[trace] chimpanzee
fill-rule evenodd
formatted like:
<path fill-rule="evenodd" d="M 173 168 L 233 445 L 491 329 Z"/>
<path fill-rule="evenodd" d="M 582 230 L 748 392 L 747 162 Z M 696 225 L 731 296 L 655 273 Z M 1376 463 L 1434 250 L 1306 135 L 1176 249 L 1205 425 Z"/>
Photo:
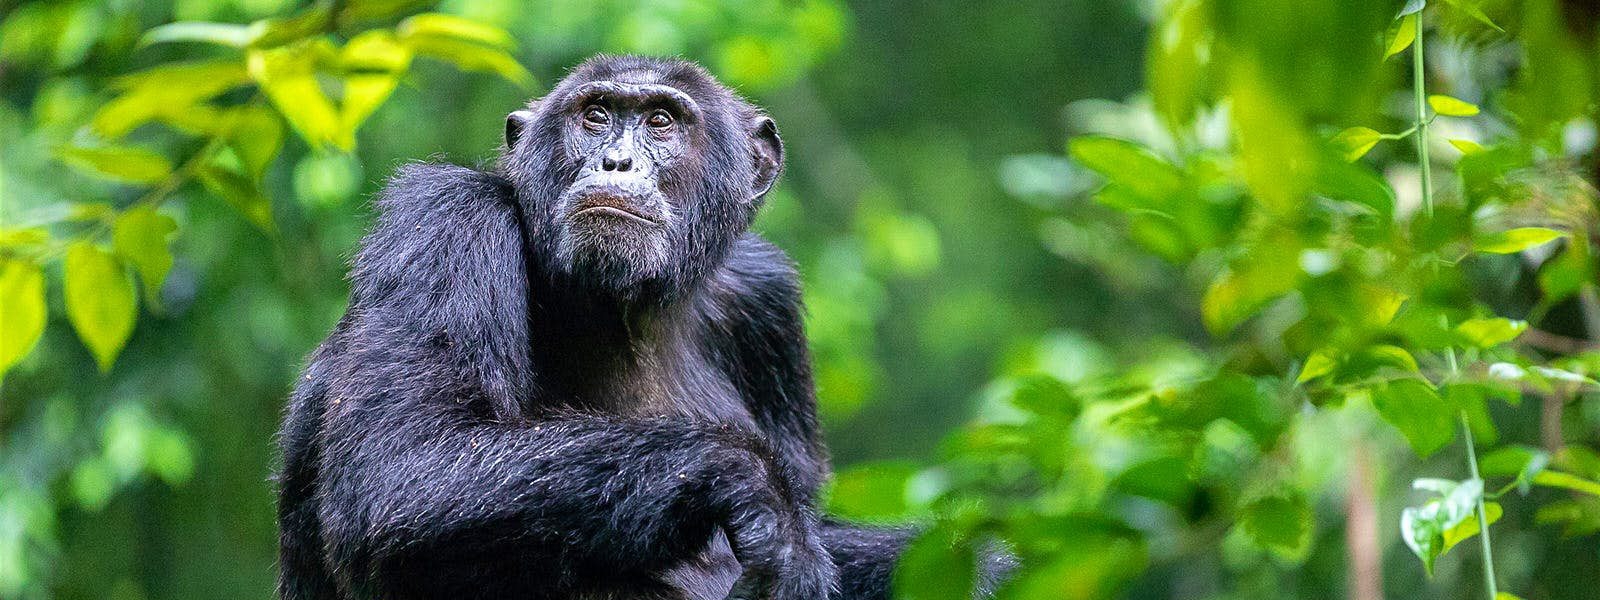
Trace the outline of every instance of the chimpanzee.
<path fill-rule="evenodd" d="M 292 397 L 280 435 L 284 461 L 279 475 L 280 597 L 295 600 L 375 598 L 645 598 L 719 600 L 730 593 L 780 600 L 887 598 L 893 563 L 912 532 L 902 529 L 867 529 L 821 520 L 813 504 L 829 465 L 819 436 L 796 272 L 782 252 L 745 230 L 785 163 L 774 121 L 689 61 L 600 56 L 582 64 L 546 95 L 508 117 L 504 155 L 492 171 L 420 163 L 401 168 L 377 200 L 380 216 L 353 259 L 349 310 L 313 355 Z"/>

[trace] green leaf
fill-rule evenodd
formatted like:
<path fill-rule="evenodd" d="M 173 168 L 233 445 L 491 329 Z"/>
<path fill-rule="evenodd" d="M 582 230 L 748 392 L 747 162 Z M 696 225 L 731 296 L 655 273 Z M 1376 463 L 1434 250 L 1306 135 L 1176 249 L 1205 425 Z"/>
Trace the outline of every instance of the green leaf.
<path fill-rule="evenodd" d="M 972 598 L 975 580 L 976 555 L 969 541 L 948 523 L 942 523 L 927 530 L 908 545 L 896 565 L 892 579 L 894 598 L 901 600 L 968 600 Z"/>
<path fill-rule="evenodd" d="M 1389 58 L 1403 51 L 1413 43 L 1417 34 L 1418 17 L 1415 13 L 1405 15 L 1399 19 L 1388 36 L 1384 58 Z"/>
<path fill-rule="evenodd" d="M 250 78 L 243 64 L 236 60 L 218 60 L 166 64 L 118 78 L 112 84 L 123 93 L 98 109 L 91 122 L 92 129 L 101 136 L 110 139 L 120 138 L 137 127 L 159 117 L 170 118 L 191 112 L 197 103 L 249 82 Z"/>
<path fill-rule="evenodd" d="M 829 513 L 851 519 L 870 520 L 902 519 L 910 515 L 911 511 L 907 496 L 907 485 L 919 470 L 910 462 L 876 462 L 856 465 L 837 473 L 827 487 L 825 502 Z"/>
<path fill-rule="evenodd" d="M 1474 243 L 1474 250 L 1481 252 L 1504 254 L 1510 254 L 1515 253 L 1548 243 L 1555 240 L 1569 236 L 1567 232 L 1537 227 L 1523 227 L 1500 232 L 1481 238 Z"/>
<path fill-rule="evenodd" d="M 1372 129 L 1364 127 L 1352 127 L 1342 131 L 1330 141 L 1347 161 L 1355 161 L 1362 157 L 1376 145 L 1382 138 L 1382 134 Z"/>
<path fill-rule="evenodd" d="M 177 228 L 176 222 L 170 217 L 157 213 L 152 206 L 140 205 L 125 212 L 115 221 L 112 232 L 113 247 L 124 262 L 130 265 L 138 272 L 143 288 L 146 302 L 153 306 L 159 306 L 159 291 L 173 263 L 173 258 L 168 247 L 168 238 Z"/>
<path fill-rule="evenodd" d="M 228 142 L 252 180 L 259 182 L 283 145 L 284 128 L 276 113 L 269 109 L 259 106 L 249 106 L 237 110 L 232 118 L 236 119 Z"/>
<path fill-rule="evenodd" d="M 1293 559 L 1302 558 L 1309 547 L 1313 522 L 1313 513 L 1304 495 L 1296 492 L 1265 497 L 1250 502 L 1239 513 L 1239 523 L 1243 530 L 1258 544 L 1283 556 Z"/>
<path fill-rule="evenodd" d="M 1433 565 L 1443 549 L 1443 529 L 1437 519 L 1437 503 L 1431 503 L 1422 507 L 1408 507 L 1402 511 L 1400 524 L 1403 541 L 1422 562 L 1427 575 L 1431 577 L 1433 573 Z"/>
<path fill-rule="evenodd" d="M 1600 497 L 1600 482 L 1591 481 L 1571 474 L 1555 471 L 1546 470 L 1532 476 L 1532 482 L 1537 485 L 1566 489 Z"/>
<path fill-rule="evenodd" d="M 412 53 L 409 47 L 399 43 L 392 34 L 386 31 L 376 30 L 363 33 L 350 40 L 341 51 L 341 62 L 346 72 L 344 90 L 340 111 L 341 125 L 352 135 L 362 122 L 384 102 L 398 85 L 400 76 L 408 69 L 412 58 Z"/>
<path fill-rule="evenodd" d="M 1475 0 L 1444 0 L 1456 9 L 1462 12 L 1495 30 L 1504 34 L 1505 30 L 1491 20 L 1482 10 Z"/>
<path fill-rule="evenodd" d="M 515 39 L 503 29 L 466 18 L 440 13 L 425 13 L 412 16 L 402 21 L 395 29 L 401 38 L 411 38 L 421 36 L 434 36 L 459 40 L 484 45 L 509 51 L 516 48 Z"/>
<path fill-rule="evenodd" d="M 255 184 L 243 175 L 215 166 L 209 166 L 198 171 L 196 177 L 208 190 L 224 199 L 252 223 L 265 232 L 271 234 L 275 232 L 271 202 Z"/>
<path fill-rule="evenodd" d="M 172 172 L 172 165 L 166 158 L 148 149 L 133 147 L 110 146 L 93 148 L 69 146 L 61 149 L 60 154 L 64 162 L 80 171 L 113 181 L 137 184 L 149 184 L 161 181 Z"/>
<path fill-rule="evenodd" d="M 1478 534 L 1480 530 L 1478 521 L 1475 517 L 1475 509 L 1472 518 L 1467 518 L 1443 532 L 1443 547 L 1440 554 L 1445 553 L 1460 543 Z M 1485 513 L 1488 524 L 1492 525 L 1500 519 L 1503 514 L 1503 508 L 1496 502 L 1485 502 Z"/>
<path fill-rule="evenodd" d="M 265 50 L 250 50 L 247 56 L 250 74 L 258 82 L 270 101 L 307 143 L 317 148 L 333 145 L 348 150 L 353 146 L 354 140 L 343 127 L 338 110 L 319 84 L 317 75 L 320 62 L 331 60 L 333 49 L 326 41 L 321 39 Z"/>
<path fill-rule="evenodd" d="M 1459 151 L 1464 155 L 1476 154 L 1485 150 L 1482 146 L 1473 141 L 1462 139 L 1449 139 L 1448 143 Z"/>
<path fill-rule="evenodd" d="M 237 24 L 190 21 L 181 21 L 158 26 L 147 31 L 138 42 L 140 46 L 171 42 L 202 42 L 238 48 L 245 48 L 259 36 L 259 30 L 250 26 Z"/>
<path fill-rule="evenodd" d="M 1438 115 L 1465 117 L 1477 115 L 1480 111 L 1478 106 L 1447 95 L 1434 95 L 1427 96 L 1427 102 Z"/>
<path fill-rule="evenodd" d="M 1313 352 L 1307 359 L 1295 383 L 1302 383 L 1333 372 L 1338 363 L 1337 358 L 1330 349 L 1325 348 Z"/>
<path fill-rule="evenodd" d="M 0 258 L 0 378 L 32 350 L 42 336 L 47 320 L 44 279 L 42 271 L 36 264 L 17 259 Z"/>
<path fill-rule="evenodd" d="M 1473 346 L 1480 348 L 1489 348 L 1503 344 L 1514 339 L 1523 333 L 1529 325 L 1523 321 L 1517 321 L 1501 318 L 1480 318 L 1464 321 L 1456 326 L 1455 331 L 1464 341 Z"/>
<path fill-rule="evenodd" d="M 1069 421 L 1076 417 L 1081 409 L 1082 402 L 1065 383 L 1053 376 L 1045 374 L 1037 374 L 1020 379 L 1011 399 L 1012 403 L 1022 409 L 1038 415 L 1058 418 L 1065 421 Z"/>
<path fill-rule="evenodd" d="M 1146 70 L 1147 86 L 1155 109 L 1172 129 L 1176 130 L 1192 120 L 1207 82 L 1207 67 L 1211 54 L 1211 35 L 1209 25 L 1209 6 L 1204 2 L 1191 0 L 1169 3 L 1165 17 L 1152 29 L 1147 47 Z"/>
<path fill-rule="evenodd" d="M 1175 166 L 1146 149 L 1129 141 L 1101 136 L 1085 136 L 1072 139 L 1068 145 L 1069 154 L 1080 164 L 1139 197 L 1143 208 L 1155 209 L 1180 193 L 1183 187 L 1183 175 Z"/>
<path fill-rule="evenodd" d="M 1498 592 L 1493 600 L 1522 600 L 1521 598 L 1513 594 L 1505 592 Z"/>
<path fill-rule="evenodd" d="M 416 53 L 446 61 L 461 69 L 495 74 L 522 88 L 531 88 L 534 78 L 512 55 L 502 49 L 444 36 L 420 34 L 402 37 L 401 41 Z"/>
<path fill-rule="evenodd" d="M 133 281 L 112 254 L 104 251 L 87 241 L 77 241 L 68 248 L 64 261 L 65 297 L 67 313 L 80 338 L 94 356 L 102 371 L 109 370 L 132 332 L 136 314 L 136 293 Z"/>
<path fill-rule="evenodd" d="M 1427 457 L 1450 443 L 1455 437 L 1454 412 L 1448 402 L 1439 396 L 1430 385 L 1419 379 L 1400 379 L 1378 386 L 1372 390 L 1373 403 L 1384 420 L 1398 429 L 1419 456 Z"/>

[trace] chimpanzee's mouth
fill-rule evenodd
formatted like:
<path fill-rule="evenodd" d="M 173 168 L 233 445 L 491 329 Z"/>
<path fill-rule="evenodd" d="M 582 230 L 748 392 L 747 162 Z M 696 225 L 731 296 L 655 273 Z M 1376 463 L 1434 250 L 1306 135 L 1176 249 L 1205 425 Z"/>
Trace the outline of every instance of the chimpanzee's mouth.
<path fill-rule="evenodd" d="M 574 206 L 573 216 L 584 215 L 591 215 L 611 218 L 631 220 L 654 226 L 660 224 L 658 220 L 639 207 L 626 196 L 612 191 L 598 191 L 584 196 L 577 201 Z"/>

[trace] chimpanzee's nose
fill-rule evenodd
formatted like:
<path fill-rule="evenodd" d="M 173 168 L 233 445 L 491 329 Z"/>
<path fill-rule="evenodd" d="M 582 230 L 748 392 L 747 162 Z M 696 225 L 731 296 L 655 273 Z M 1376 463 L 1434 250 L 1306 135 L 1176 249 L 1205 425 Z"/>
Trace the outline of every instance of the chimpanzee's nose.
<path fill-rule="evenodd" d="M 631 157 L 623 156 L 616 156 L 608 152 L 602 159 L 602 169 L 605 171 L 629 171 L 632 166 L 632 161 Z"/>

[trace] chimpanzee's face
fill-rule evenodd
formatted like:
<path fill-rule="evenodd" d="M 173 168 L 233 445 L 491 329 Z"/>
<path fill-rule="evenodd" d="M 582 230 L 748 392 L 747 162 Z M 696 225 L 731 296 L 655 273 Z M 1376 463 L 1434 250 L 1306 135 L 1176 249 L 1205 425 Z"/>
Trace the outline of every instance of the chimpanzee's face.
<path fill-rule="evenodd" d="M 760 200 L 782 169 L 782 147 L 772 121 L 692 64 L 670 60 L 624 57 L 599 59 L 580 67 L 530 110 L 513 112 L 507 123 L 508 152 L 504 165 L 535 217 L 537 251 L 553 273 L 571 283 L 632 296 L 642 284 L 677 293 L 715 266 L 728 246 L 746 229 Z"/>
<path fill-rule="evenodd" d="M 586 84 L 565 100 L 571 104 L 563 109 L 565 144 L 569 162 L 578 167 L 577 177 L 555 201 L 556 227 L 560 230 L 555 251 L 570 269 L 594 269 L 628 279 L 650 279 L 661 275 L 673 255 L 673 236 L 686 233 L 678 224 L 694 208 L 672 199 L 696 200 L 682 184 L 699 169 L 693 158 L 693 129 L 705 123 L 696 102 L 683 92 L 666 85 L 599 81 Z"/>

